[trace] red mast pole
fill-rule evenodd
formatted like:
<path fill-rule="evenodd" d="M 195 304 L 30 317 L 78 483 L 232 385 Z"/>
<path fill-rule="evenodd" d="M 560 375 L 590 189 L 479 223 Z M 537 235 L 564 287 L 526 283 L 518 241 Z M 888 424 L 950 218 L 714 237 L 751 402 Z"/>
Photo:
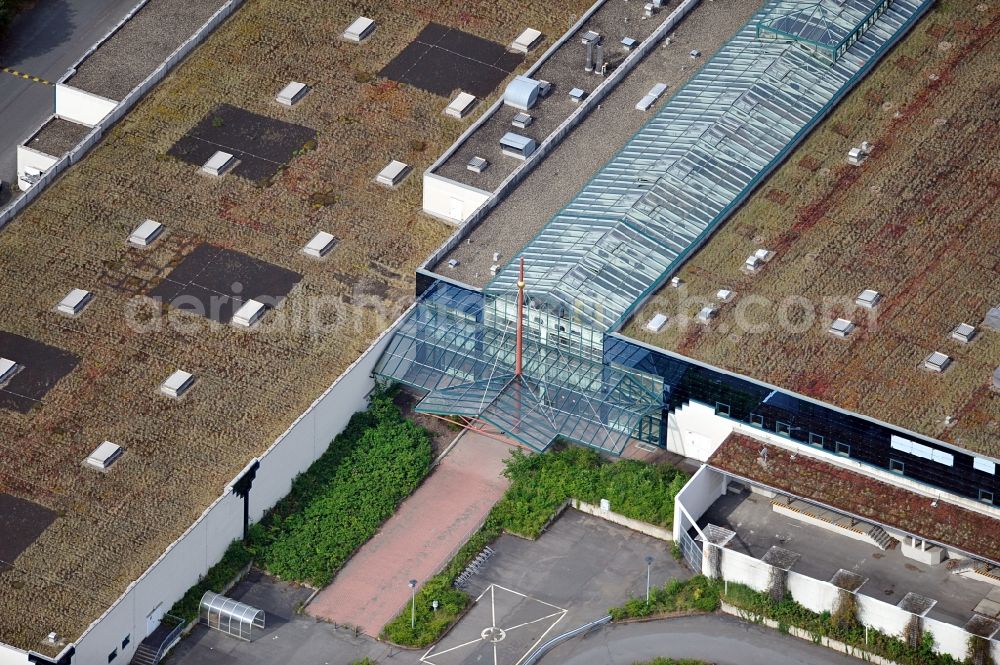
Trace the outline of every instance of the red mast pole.
<path fill-rule="evenodd" d="M 517 312 L 516 345 L 515 372 L 515 376 L 520 376 L 522 373 L 522 354 L 523 332 L 523 315 L 524 293 L 525 282 L 524 273 L 524 259 L 522 255 L 520 259 L 520 270 L 518 283 Z"/>

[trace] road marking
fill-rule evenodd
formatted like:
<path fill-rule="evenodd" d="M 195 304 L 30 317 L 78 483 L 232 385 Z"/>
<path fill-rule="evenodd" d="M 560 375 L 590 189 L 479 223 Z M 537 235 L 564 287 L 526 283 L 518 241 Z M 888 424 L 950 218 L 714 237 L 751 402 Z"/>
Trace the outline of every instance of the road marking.
<path fill-rule="evenodd" d="M 12 75 L 16 77 L 46 85 L 52 85 L 50 81 L 7 67 L 0 67 L 0 71 Z"/>

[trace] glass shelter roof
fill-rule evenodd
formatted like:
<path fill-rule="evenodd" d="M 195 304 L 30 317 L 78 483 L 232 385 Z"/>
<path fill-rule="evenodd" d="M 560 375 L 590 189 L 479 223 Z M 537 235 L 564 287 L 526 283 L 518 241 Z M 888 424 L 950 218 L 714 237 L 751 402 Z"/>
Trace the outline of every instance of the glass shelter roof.
<path fill-rule="evenodd" d="M 530 302 L 564 318 L 572 318 L 601 331 L 614 328 L 734 209 L 883 51 L 912 16 L 930 0 L 843 0 L 771 0 L 689 81 L 487 285 L 485 294 L 502 296 L 516 289 L 518 258 L 525 257 Z M 855 39 L 833 63 L 820 59 L 796 39 L 759 39 L 758 25 L 768 23 L 809 40 L 839 43 L 848 38 Z"/>

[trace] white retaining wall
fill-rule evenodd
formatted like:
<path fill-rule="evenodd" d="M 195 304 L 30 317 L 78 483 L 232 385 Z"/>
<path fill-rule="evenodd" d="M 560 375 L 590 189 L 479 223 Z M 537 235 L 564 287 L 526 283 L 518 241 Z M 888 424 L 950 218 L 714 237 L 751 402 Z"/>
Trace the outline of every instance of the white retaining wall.
<path fill-rule="evenodd" d="M 733 430 L 735 421 L 715 414 L 715 409 L 705 404 L 692 401 L 668 415 L 666 447 L 669 451 L 704 462 L 711 456 Z"/>
<path fill-rule="evenodd" d="M 117 662 L 128 662 L 137 646 L 146 635 L 147 616 L 159 606 L 166 611 L 219 560 L 232 541 L 242 536 L 243 500 L 228 488 L 181 537 L 177 539 L 141 577 L 130 585 L 122 596 L 80 636 L 76 643 L 77 654 L 73 658 L 74 665 L 99 665 L 107 662 L 112 650 L 118 648 Z M 250 493 L 250 521 L 256 521 L 289 491 L 293 478 L 306 469 L 324 452 L 334 437 L 341 432 L 353 414 L 367 405 L 367 397 L 374 386 L 372 369 L 400 323 L 411 310 L 407 311 L 377 339 L 259 458 L 260 465 Z M 0 643 L 0 665 L 25 665 L 27 661 L 24 653 Z M 129 646 L 122 650 L 121 643 L 126 636 L 131 640 Z"/>
<path fill-rule="evenodd" d="M 725 475 L 707 466 L 703 465 L 685 485 L 675 498 L 675 510 L 673 539 L 679 539 L 681 526 L 685 521 L 682 517 L 683 513 L 691 523 L 695 523 L 719 497 L 723 496 L 727 490 L 728 480 Z"/>
<path fill-rule="evenodd" d="M 16 150 L 17 166 L 17 171 L 18 175 L 25 173 L 27 168 L 35 168 L 43 172 L 49 169 L 59 161 L 59 158 L 42 152 L 24 145 L 19 145 Z"/>
<path fill-rule="evenodd" d="M 118 102 L 98 95 L 74 88 L 66 84 L 58 83 L 55 87 L 55 115 L 66 120 L 91 127 L 98 125 L 114 110 Z"/>
<path fill-rule="evenodd" d="M 607 521 L 660 540 L 673 541 L 673 535 L 671 530 L 638 520 L 632 519 L 611 510 L 606 511 L 597 506 L 572 498 L 572 504 L 574 508 L 582 512 L 598 517 Z"/>
<path fill-rule="evenodd" d="M 826 611 L 833 612 L 836 608 L 839 601 L 839 590 L 831 583 L 812 578 L 794 571 L 789 571 L 787 578 L 788 589 L 792 596 L 801 604 L 813 612 L 820 613 Z"/>

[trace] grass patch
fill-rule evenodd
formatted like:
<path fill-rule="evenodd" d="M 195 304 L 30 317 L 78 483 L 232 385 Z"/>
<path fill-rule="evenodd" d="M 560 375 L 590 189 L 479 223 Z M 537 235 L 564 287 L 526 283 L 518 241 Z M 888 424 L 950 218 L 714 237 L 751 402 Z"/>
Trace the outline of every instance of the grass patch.
<path fill-rule="evenodd" d="M 472 536 L 440 573 L 426 582 L 416 595 L 416 627 L 411 628 L 409 605 L 384 628 L 381 637 L 397 644 L 415 647 L 427 646 L 437 640 L 457 619 L 470 602 L 468 594 L 453 587 L 454 580 L 484 547 L 506 532 L 533 539 L 540 535 L 544 527 L 566 500 L 572 498 L 596 504 L 602 498 L 609 499 L 613 510 L 631 518 L 666 527 L 672 526 L 674 498 L 687 481 L 686 474 L 668 465 L 651 465 L 631 460 L 608 462 L 592 450 L 574 447 L 530 456 L 516 450 L 507 461 L 504 475 L 512 482 L 504 496 L 489 513 L 482 528 Z M 440 602 L 436 614 L 432 609 L 432 600 Z"/>
<path fill-rule="evenodd" d="M 432 459 L 431 441 L 427 431 L 402 417 L 389 392 L 378 392 L 372 398 L 368 410 L 354 415 L 345 429 L 317 461 L 294 481 L 289 495 L 280 501 L 264 520 L 250 528 L 250 548 L 258 562 L 270 572 L 282 578 L 321 586 L 327 584 L 336 572 L 362 544 L 372 537 L 384 521 L 394 513 L 400 502 L 412 492 L 429 472 Z"/>
<path fill-rule="evenodd" d="M 633 665 L 711 665 L 706 661 L 691 659 L 678 659 L 659 657 L 648 661 L 634 662 Z"/>
<path fill-rule="evenodd" d="M 700 612 L 714 612 L 720 605 L 721 583 L 701 575 L 686 580 L 672 579 L 662 587 L 652 587 L 648 604 L 645 598 L 631 598 L 624 605 L 608 610 L 614 621 L 632 618 L 646 617 L 675 612 L 695 611 Z"/>
<path fill-rule="evenodd" d="M 198 583 L 191 587 L 180 600 L 176 602 L 168 613 L 181 618 L 188 622 L 193 621 L 198 617 L 200 601 L 206 591 L 220 592 L 230 582 L 252 561 L 253 555 L 240 540 L 236 540 L 228 548 L 220 561 L 208 570 Z"/>
<path fill-rule="evenodd" d="M 934 639 L 931 633 L 925 632 L 915 648 L 898 637 L 885 634 L 873 628 L 868 628 L 866 641 L 865 627 L 858 622 L 837 620 L 830 612 L 816 613 L 802 606 L 788 595 L 779 602 L 775 602 L 768 593 L 758 592 L 743 584 L 729 582 L 727 592 L 722 595 L 725 601 L 751 615 L 762 616 L 777 622 L 781 632 L 787 632 L 788 628 L 793 626 L 810 632 L 817 644 L 822 637 L 835 639 L 904 665 L 959 665 L 963 662 L 933 650 Z"/>

